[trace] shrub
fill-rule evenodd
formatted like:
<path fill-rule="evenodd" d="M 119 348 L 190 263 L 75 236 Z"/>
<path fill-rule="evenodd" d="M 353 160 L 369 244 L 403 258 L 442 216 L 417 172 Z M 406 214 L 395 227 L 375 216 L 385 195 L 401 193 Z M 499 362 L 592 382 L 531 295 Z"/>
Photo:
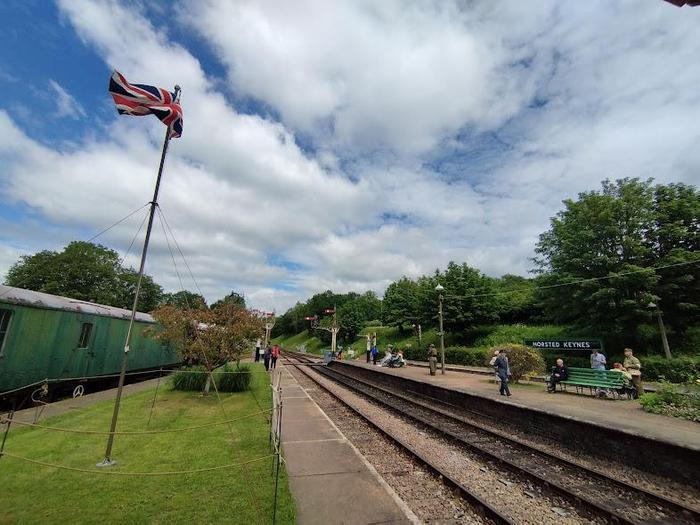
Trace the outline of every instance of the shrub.
<path fill-rule="evenodd" d="M 216 385 L 220 392 L 241 392 L 249 389 L 252 377 L 250 365 L 245 365 L 233 366 L 227 363 L 223 368 L 222 373 L 215 374 Z"/>
<path fill-rule="evenodd" d="M 657 392 L 644 394 L 640 399 L 640 402 L 645 411 L 657 414 L 661 414 L 686 419 L 693 421 L 700 422 L 700 394 L 697 389 L 688 393 L 679 393 L 676 389 L 677 387 L 669 383 L 663 383 L 661 387 Z"/>
<path fill-rule="evenodd" d="M 369 320 L 371 321 L 367 321 L 364 326 L 367 327 L 379 327 L 383 326 L 381 321 L 379 320 Z"/>
<path fill-rule="evenodd" d="M 520 379 L 529 377 L 544 372 L 545 366 L 544 358 L 534 349 L 518 344 L 505 344 L 493 347 L 487 356 L 485 365 L 496 350 L 505 351 L 508 357 L 511 374 L 511 380 L 517 383 Z"/>
<path fill-rule="evenodd" d="M 488 349 L 484 348 L 472 348 L 460 346 L 450 346 L 445 348 L 445 362 L 448 364 L 454 364 L 468 366 L 484 366 L 484 362 L 488 354 Z M 407 345 L 403 348 L 404 358 L 411 360 L 422 361 L 427 361 L 427 345 L 420 348 Z"/>
<path fill-rule="evenodd" d="M 646 357 L 642 356 L 640 359 L 642 364 L 642 376 L 644 381 L 666 381 L 674 383 L 684 383 L 694 381 L 696 377 L 700 376 L 700 357 L 683 356 L 675 358 L 669 360 L 662 356 L 654 356 Z"/>
<path fill-rule="evenodd" d="M 194 366 L 175 373 L 172 378 L 172 383 L 175 390 L 186 391 L 203 391 L 207 378 L 207 374 L 203 366 Z"/>

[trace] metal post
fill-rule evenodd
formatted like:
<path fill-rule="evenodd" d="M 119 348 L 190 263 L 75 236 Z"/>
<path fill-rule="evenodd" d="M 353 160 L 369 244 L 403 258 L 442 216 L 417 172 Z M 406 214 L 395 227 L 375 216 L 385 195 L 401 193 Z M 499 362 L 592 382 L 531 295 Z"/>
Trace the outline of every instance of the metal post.
<path fill-rule="evenodd" d="M 13 399 L 13 407 L 10 413 L 6 423 L 6 428 L 3 437 L 2 442 L 0 445 L 0 459 L 4 452 L 5 445 L 12 421 L 14 416 L 16 404 L 16 400 Z"/>
<path fill-rule="evenodd" d="M 441 358 L 441 374 L 445 374 L 445 351 L 444 342 L 443 319 L 443 297 L 441 293 L 439 295 L 439 326 L 440 336 Z"/>
<path fill-rule="evenodd" d="M 662 317 L 661 309 L 657 309 L 657 313 L 659 328 L 660 329 L 665 356 L 669 360 L 673 358 L 671 354 L 666 332 Z"/>
<path fill-rule="evenodd" d="M 96 466 L 101 467 L 110 466 L 115 463 L 111 457 L 115 431 L 117 423 L 124 383 L 130 345 L 137 308 L 139 295 L 143 277 L 146 259 L 158 197 L 164 163 L 168 147 L 170 128 L 168 127 L 166 131 L 154 193 L 151 203 L 147 228 L 141 258 L 135 294 L 122 359 L 119 381 L 105 454 L 103 461 L 99 462 Z M 176 98 L 180 88 L 176 85 Z"/>

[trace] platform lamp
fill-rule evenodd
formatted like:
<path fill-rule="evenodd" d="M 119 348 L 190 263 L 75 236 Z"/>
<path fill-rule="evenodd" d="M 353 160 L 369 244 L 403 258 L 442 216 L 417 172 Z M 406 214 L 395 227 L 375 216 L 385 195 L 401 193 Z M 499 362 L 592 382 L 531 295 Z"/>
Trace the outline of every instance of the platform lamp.
<path fill-rule="evenodd" d="M 438 293 L 439 305 L 438 304 L 439 324 L 440 345 L 441 355 L 441 374 L 445 374 L 445 351 L 444 342 L 443 319 L 443 297 L 442 292 L 444 291 L 444 287 L 438 283 L 435 289 Z"/>
<path fill-rule="evenodd" d="M 672 357 L 662 316 L 662 313 L 659 307 L 654 302 L 650 302 L 647 306 L 650 310 L 655 311 L 657 317 L 662 340 L 662 342 L 666 358 L 670 360 Z"/>

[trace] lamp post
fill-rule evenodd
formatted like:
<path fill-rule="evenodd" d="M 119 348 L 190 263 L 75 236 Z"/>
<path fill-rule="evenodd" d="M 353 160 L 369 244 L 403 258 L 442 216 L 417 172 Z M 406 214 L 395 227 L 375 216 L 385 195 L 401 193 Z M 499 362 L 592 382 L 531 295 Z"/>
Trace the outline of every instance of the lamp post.
<path fill-rule="evenodd" d="M 439 318 L 439 331 L 440 339 L 441 361 L 441 374 L 445 374 L 445 351 L 444 342 L 443 319 L 443 297 L 442 292 L 444 291 L 444 287 L 442 285 L 438 284 L 435 288 L 439 295 L 439 306 L 438 310 Z"/>
<path fill-rule="evenodd" d="M 662 317 L 662 313 L 660 309 L 655 303 L 651 302 L 647 305 L 649 309 L 654 310 L 657 315 L 658 322 L 662 340 L 662 342 L 666 358 L 670 360 L 672 357 L 670 350 L 669 344 L 667 338 L 666 332 Z"/>

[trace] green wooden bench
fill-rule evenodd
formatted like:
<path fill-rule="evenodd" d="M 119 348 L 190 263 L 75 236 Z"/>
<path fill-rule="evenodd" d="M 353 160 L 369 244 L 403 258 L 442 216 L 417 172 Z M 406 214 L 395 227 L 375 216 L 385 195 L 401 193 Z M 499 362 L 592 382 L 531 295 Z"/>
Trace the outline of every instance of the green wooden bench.
<path fill-rule="evenodd" d="M 625 377 L 619 372 L 611 370 L 598 370 L 587 368 L 578 368 L 572 367 L 568 369 L 568 380 L 557 382 L 564 391 L 567 386 L 575 386 L 577 393 L 582 393 L 585 388 L 588 388 L 592 396 L 594 389 L 605 389 L 611 392 L 616 396 L 620 396 L 619 390 L 625 388 Z"/>

